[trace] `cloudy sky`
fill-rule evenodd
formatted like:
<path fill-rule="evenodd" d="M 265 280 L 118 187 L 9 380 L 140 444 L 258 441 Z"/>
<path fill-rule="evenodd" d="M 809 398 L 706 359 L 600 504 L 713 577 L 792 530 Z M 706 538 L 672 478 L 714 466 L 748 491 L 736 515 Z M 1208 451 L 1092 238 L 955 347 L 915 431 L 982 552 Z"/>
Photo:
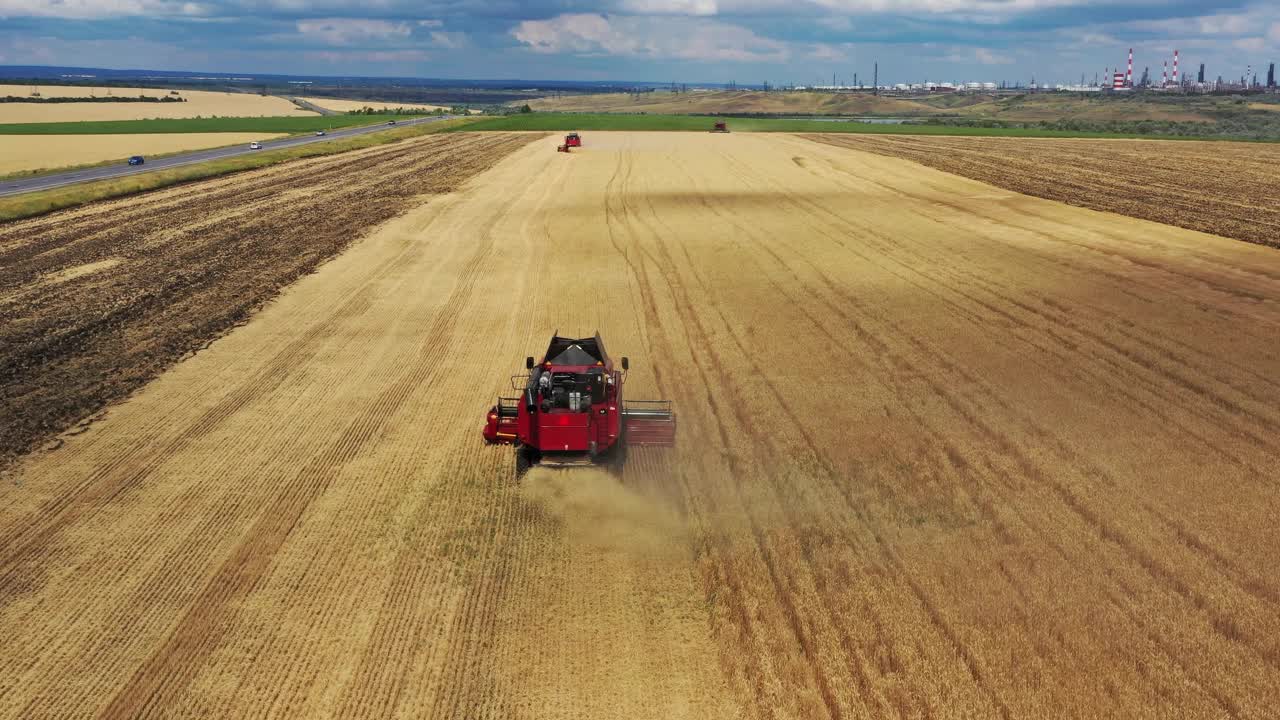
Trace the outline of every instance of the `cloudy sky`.
<path fill-rule="evenodd" d="M 1205 61 L 1212 76 L 1240 77 L 1247 67 L 1280 60 L 1280 0 L 1211 2 L 1183 0 L 604 0 L 366 0 L 356 3 L 333 0 L 0 0 L 0 63 L 253 73 L 640 81 L 817 83 L 838 73 L 841 81 L 869 79 L 873 62 L 880 61 L 882 82 L 969 80 L 1076 81 L 1122 63 L 1130 45 L 1137 51 L 1137 73 L 1146 64 L 1158 78 L 1162 60 L 1180 48 L 1184 70 Z"/>

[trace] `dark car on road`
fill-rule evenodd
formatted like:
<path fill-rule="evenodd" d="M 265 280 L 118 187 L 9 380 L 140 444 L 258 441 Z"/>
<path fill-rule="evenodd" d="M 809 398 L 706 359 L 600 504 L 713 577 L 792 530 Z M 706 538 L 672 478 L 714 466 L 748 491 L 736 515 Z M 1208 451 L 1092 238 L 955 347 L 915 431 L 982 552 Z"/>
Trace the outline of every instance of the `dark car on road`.
<path fill-rule="evenodd" d="M 133 156 L 128 159 L 128 165 L 133 166 L 143 165 L 145 161 L 143 156 L 137 155 L 139 156 Z"/>

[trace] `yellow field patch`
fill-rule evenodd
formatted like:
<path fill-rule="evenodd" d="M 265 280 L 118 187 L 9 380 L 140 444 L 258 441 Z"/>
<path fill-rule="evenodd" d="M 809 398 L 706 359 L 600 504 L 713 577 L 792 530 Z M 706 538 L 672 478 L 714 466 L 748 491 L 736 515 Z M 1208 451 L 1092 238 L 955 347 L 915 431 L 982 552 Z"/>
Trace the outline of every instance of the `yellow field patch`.
<path fill-rule="evenodd" d="M 301 99 L 328 110 L 339 112 L 347 112 L 363 109 L 367 107 L 377 110 L 390 110 L 401 108 L 418 111 L 429 112 L 435 110 L 448 110 L 449 108 L 445 106 L 411 103 L 400 103 L 357 100 L 347 100 L 328 98 L 306 97 Z"/>
<path fill-rule="evenodd" d="M 179 103 L 66 103 L 52 104 L 30 103 L 0 103 L 0 123 L 61 122 L 203 117 L 313 116 L 312 112 L 303 110 L 284 98 L 241 93 L 178 90 L 178 95 L 187 101 Z M 120 97 L 145 95 L 151 97 L 163 97 L 170 94 L 170 89 L 0 85 L 0 97 L 12 96 L 27 97 L 36 89 L 42 97 L 101 97 L 109 95 Z"/>
<path fill-rule="evenodd" d="M 59 168 L 98 163 L 116 159 L 123 160 L 133 155 L 151 155 L 223 146 L 279 137 L 283 134 L 223 133 L 171 133 L 165 134 L 57 135 L 0 135 L 0 174 Z"/>

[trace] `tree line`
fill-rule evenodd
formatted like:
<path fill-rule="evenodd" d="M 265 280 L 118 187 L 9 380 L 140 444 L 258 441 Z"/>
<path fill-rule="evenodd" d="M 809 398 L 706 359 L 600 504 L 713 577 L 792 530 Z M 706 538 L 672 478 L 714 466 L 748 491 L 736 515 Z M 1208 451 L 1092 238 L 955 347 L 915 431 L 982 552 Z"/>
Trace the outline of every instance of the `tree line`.
<path fill-rule="evenodd" d="M 153 97 L 141 96 L 120 96 L 54 97 L 10 96 L 0 97 L 0 103 L 26 103 L 49 104 L 78 103 L 175 103 L 186 102 L 185 98 L 174 96 Z"/>

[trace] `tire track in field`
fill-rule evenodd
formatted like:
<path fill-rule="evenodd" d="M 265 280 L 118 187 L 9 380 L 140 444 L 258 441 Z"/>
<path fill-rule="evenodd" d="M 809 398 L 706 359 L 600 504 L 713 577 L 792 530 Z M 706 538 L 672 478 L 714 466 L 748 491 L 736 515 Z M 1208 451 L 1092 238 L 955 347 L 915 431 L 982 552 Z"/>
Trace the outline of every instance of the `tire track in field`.
<path fill-rule="evenodd" d="M 1154 577 L 1168 579 L 1174 577 L 1170 571 L 1160 568 L 1151 556 L 1143 551 L 1130 540 L 1123 543 L 1139 565 L 1146 568 L 1156 568 Z M 1083 517 L 1092 525 L 1096 526 L 1101 519 L 1097 514 L 1086 510 L 1065 487 L 1060 487 L 1060 492 L 1065 493 L 1062 497 L 1064 502 Z M 1197 607 L 1204 607 L 1204 598 L 1196 599 L 1188 593 L 1186 586 L 1174 587 L 1185 597 L 1191 597 Z M 1124 537 L 1116 528 L 1109 528 L 1103 525 L 1102 538 Z M 1024 423 L 1029 424 L 1044 437 L 1048 437 L 1041 428 L 1029 419 L 1024 419 Z M 1098 468 L 1090 468 L 1091 475 L 1106 477 Z M 1214 619 L 1215 627 L 1221 625 L 1224 620 Z M 917 263 L 916 267 L 928 267 L 929 263 Z M 989 310 L 998 311 L 994 306 L 988 306 Z M 820 208 L 814 208 L 815 213 Z M 1114 485 L 1114 480 L 1109 481 Z M 998 397 L 998 393 L 992 396 Z"/>
<path fill-rule="evenodd" d="M 14 322 L 0 327 L 0 397 L 7 398 L 0 411 L 0 452 L 6 460 L 124 396 L 190 352 L 198 350 L 247 317 L 283 287 L 338 252 L 372 225 L 400 214 L 423 194 L 446 192 L 530 136 L 451 136 L 442 139 L 434 136 L 343 156 L 348 162 L 290 164 L 196 185 L 212 192 L 158 191 L 111 204 L 112 214 L 75 210 L 5 226 L 0 238 L 0 293 L 15 311 Z M 106 257 L 124 259 L 115 267 L 53 285 L 36 279 Z"/>
<path fill-rule="evenodd" d="M 1256 149 L 1251 143 L 1062 140 L 991 138 L 896 138 L 884 136 L 838 136 L 815 134 L 802 137 L 821 143 L 901 158 L 1026 194 L 1098 210 L 1109 211 L 1275 247 L 1280 231 L 1280 216 L 1273 200 L 1280 189 L 1271 170 L 1277 159 L 1273 148 Z"/>
<path fill-rule="evenodd" d="M 839 474 L 813 437 L 806 430 L 802 418 L 788 404 L 785 397 L 758 365 L 748 359 L 746 363 L 752 376 L 762 381 L 775 403 L 784 413 L 788 420 L 787 426 L 799 433 L 805 452 L 832 482 L 832 488 L 843 503 L 856 513 L 857 506 L 850 496 L 846 485 L 838 481 Z M 981 687 L 985 686 L 984 672 L 977 660 L 965 652 L 965 646 L 957 640 L 953 628 L 938 612 L 935 605 L 919 586 L 911 583 L 911 591 L 949 644 L 958 650 L 959 656 L 971 678 Z M 756 246 L 782 263 L 782 259 L 762 242 L 750 228 L 736 223 L 728 213 L 716 213 L 729 222 L 736 225 L 741 236 L 753 239 Z M 730 335 L 744 359 L 753 356 L 734 332 L 719 303 L 701 303 L 715 310 L 724 325 L 730 329 Z M 750 434 L 758 440 L 774 447 L 775 451 L 794 457 L 794 452 L 776 444 L 773 434 L 751 429 L 750 424 L 743 424 Z M 886 559 L 901 571 L 901 561 L 880 537 L 876 536 Z M 817 570 L 812 558 L 805 549 L 805 556 L 810 568 L 810 573 L 821 588 L 824 574 Z M 1009 716 L 1009 708 L 993 693 L 988 696 L 1005 718 Z M 685 264 L 702 286 L 703 291 L 710 298 L 709 288 L 699 277 L 695 264 L 690 262 Z M 837 533 L 853 548 L 857 548 L 857 541 L 842 533 Z M 739 392 L 739 399 L 731 406 L 742 407 L 747 396 Z M 797 517 L 792 515 L 791 525 L 798 526 Z M 802 501 L 794 503 L 797 508 L 808 504 Z M 841 624 L 832 617 L 832 622 L 838 629 Z M 749 171 L 743 167 L 743 177 L 749 176 Z M 849 648 L 848 637 L 842 643 Z"/>
<path fill-rule="evenodd" d="M 493 234 L 484 232 L 487 242 L 476 247 L 455 287 L 419 343 L 416 362 L 379 393 L 374 401 L 344 430 L 341 436 L 295 476 L 263 513 L 171 635 L 167 643 L 138 668 L 129 684 L 118 694 L 104 713 L 105 717 L 143 718 L 163 709 L 174 694 L 182 690 L 201 663 L 202 656 L 218 646 L 218 635 L 237 602 L 251 593 L 308 506 L 334 482 L 343 468 L 376 434 L 383 432 L 414 389 L 431 384 L 439 377 L 440 360 L 455 329 L 459 313 L 468 303 L 476 276 L 493 247 Z"/>
<path fill-rule="evenodd" d="M 1126 224 L 1039 201 L 982 196 L 971 184 L 869 154 L 852 169 L 840 150 L 784 137 L 632 134 L 589 137 L 589 150 L 569 156 L 533 144 L 481 180 L 347 253 L 249 324 L 48 457 L 35 457 L 17 510 L 0 511 L 0 539 L 23 542 L 21 558 L 0 567 L 1 608 L 0 716 L 228 717 L 281 716 L 522 718 L 613 715 L 676 717 L 1029 717 L 1086 715 L 1264 717 L 1278 696 L 1280 592 L 1270 580 L 1278 534 L 1265 519 L 1276 493 L 1258 474 L 1276 444 L 1275 359 L 1265 331 L 1272 323 L 1267 274 L 1230 271 L 1269 250 L 1155 227 L 1126 240 Z M 572 475 L 513 484 L 510 448 L 481 446 L 475 426 L 511 365 L 555 328 L 593 330 L 641 362 L 626 389 L 675 399 L 681 421 L 678 449 L 636 449 L 603 506 L 555 504 L 537 490 L 577 490 Z M 668 554 L 637 555 L 615 517 L 627 499 L 652 504 L 675 524 L 656 524 Z M 296 370 L 275 380 L 272 358 L 361 294 L 367 301 L 304 348 Z M 276 384 L 182 445 L 176 439 L 248 384 Z M 221 223 L 208 217 L 177 232 L 149 229 L 158 248 Z M 247 204 L 271 212 L 265 183 Z M 239 235 L 255 226 L 227 217 Z M 1208 274 L 1217 288 L 1187 285 Z"/>
<path fill-rule="evenodd" d="M 397 640 L 403 637 L 417 637 L 439 621 L 433 616 L 423 614 L 441 606 L 441 601 L 425 602 L 416 588 L 448 586 L 444 565 L 429 553 L 419 551 L 410 545 L 399 554 L 392 576 L 398 584 L 392 586 L 389 601 L 382 609 L 370 643 L 364 652 L 356 672 L 356 680 L 342 700 L 342 714 L 355 716 L 370 706 L 394 713 L 403 701 L 397 678 L 387 673 L 397 667 L 388 661 L 386 647 L 393 648 L 392 656 L 411 653 L 415 648 Z M 492 282 L 484 269 L 490 265 L 497 239 L 496 230 L 512 207 L 508 204 L 502 212 L 482 219 L 482 226 L 470 232 L 479 236 L 479 250 L 463 268 L 458 285 L 466 293 L 453 296 L 440 313 L 452 323 L 467 309 L 480 281 Z M 459 494 L 464 489 L 455 483 L 447 487 L 449 491 L 434 503 L 421 507 L 419 515 L 421 523 L 428 524 L 431 517 L 454 517 L 457 513 L 467 511 L 476 498 Z M 439 342 L 432 345 L 430 357 L 423 359 L 423 365 L 435 367 L 443 363 L 452 343 Z M 481 512 L 498 514 L 491 516 L 499 528 L 506 522 L 498 520 L 508 514 L 505 503 L 487 502 Z M 471 410 L 465 403 L 441 414 L 442 418 Z M 453 649 L 453 643 L 439 645 L 443 652 Z M 465 636 L 454 642 L 465 644 Z M 413 628 L 413 632 L 406 634 L 405 627 Z M 438 432 L 447 434 L 443 426 Z"/>
<path fill-rule="evenodd" d="M 650 217 L 646 218 L 634 210 L 625 218 L 645 230 L 644 234 L 653 245 L 653 250 L 640 250 L 655 266 L 674 297 L 674 305 L 682 317 L 682 324 L 690 347 L 699 349 L 710 361 L 715 374 L 715 383 L 704 373 L 702 382 L 709 387 L 717 386 L 738 397 L 726 404 L 737 423 L 751 436 L 763 439 L 769 436 L 754 427 L 749 418 L 740 412 L 744 395 L 735 389 L 706 328 L 692 308 L 703 306 L 716 307 L 715 303 L 697 302 L 688 293 L 680 280 L 681 274 L 661 239 L 669 230 L 653 227 L 662 221 L 650 207 Z M 764 562 L 794 636 L 810 661 L 816 683 L 827 712 L 831 717 L 841 717 L 844 711 L 831 683 L 816 662 L 817 653 L 815 637 L 802 621 L 800 612 L 792 600 L 797 581 L 775 558 L 775 553 L 762 528 L 750 517 L 751 528 L 756 540 L 757 551 Z M 756 457 L 752 463 L 739 464 L 731 454 L 727 459 L 734 477 L 741 478 L 750 476 L 746 468 L 760 463 L 764 458 Z M 805 545 L 801 544 L 801 555 L 808 567 L 807 577 L 818 582 L 821 589 L 822 577 Z M 787 497 L 786 486 L 774 483 L 774 490 L 780 499 Z M 854 652 L 847 638 L 839 645 L 845 653 Z M 720 417 L 721 403 L 712 400 L 714 417 Z M 839 629 L 840 624 L 827 612 L 827 623 Z M 749 361 L 747 365 L 753 375 L 759 376 L 759 368 Z M 783 499 L 781 505 L 785 513 L 790 504 Z M 723 440 L 728 440 L 722 426 L 720 433 Z M 701 369 L 702 364 L 695 355 L 694 360 Z M 696 282 L 698 275 L 695 268 L 692 273 Z M 802 435 L 804 426 L 797 425 Z M 850 664 L 847 656 L 843 664 Z M 745 497 L 738 496 L 745 504 Z"/>
<path fill-rule="evenodd" d="M 32 546 L 46 540 L 60 528 L 77 521 L 76 512 L 92 512 L 93 508 L 107 505 L 122 492 L 126 491 L 168 458 L 179 454 L 191 443 L 211 431 L 253 400 L 271 393 L 292 367 L 305 364 L 314 352 L 316 342 L 331 335 L 334 328 L 352 317 L 359 316 L 367 309 L 368 293 L 367 287 L 338 308 L 333 315 L 290 342 L 250 378 L 184 430 L 184 434 L 173 438 L 160 447 L 136 447 L 132 454 L 117 455 L 87 478 L 78 488 L 55 499 L 53 504 L 31 520 L 32 525 L 1 529 L 0 543 L 15 549 L 0 561 L 0 578 L 4 577 Z M 398 263 L 401 258 L 393 258 L 375 272 L 379 274 Z M 471 167 L 484 167 L 484 159 L 471 159 Z M 403 149 L 399 154 L 413 154 L 415 148 Z M 127 473 L 123 478 L 115 476 L 118 468 Z"/>
<path fill-rule="evenodd" d="M 1008 306 L 1012 309 L 1021 309 L 1026 310 L 1033 314 L 1049 320 L 1059 320 L 1059 318 L 1052 318 L 1031 306 L 1026 305 L 1010 296 L 1004 295 L 997 291 L 991 289 L 988 282 L 978 275 L 972 274 L 963 274 L 963 283 L 976 284 L 979 286 L 988 286 L 987 290 L 997 297 L 1000 301 L 1002 306 Z M 1072 322 L 1068 319 L 1065 324 L 1072 329 L 1077 329 L 1090 340 L 1099 343 L 1117 352 L 1117 355 L 1123 355 L 1127 357 L 1129 355 L 1119 350 L 1099 334 L 1090 332 L 1080 324 Z M 1004 310 L 999 306 L 975 299 L 973 296 L 968 296 L 970 300 L 977 302 L 992 313 L 1002 314 L 1006 314 Z M 1042 438 L 1051 438 L 1045 430 L 1029 418 L 1024 418 L 1024 423 L 1035 430 Z M 1088 471 L 1095 477 L 1100 477 L 1106 480 L 1107 483 L 1115 484 L 1115 478 L 1109 478 L 1101 469 L 1093 468 Z M 918 268 L 926 268 L 932 264 L 920 259 L 913 264 Z M 1063 345 L 1074 348 L 1075 344 L 1067 341 L 1062 341 L 1062 338 L 1055 336 L 1055 340 L 1059 341 Z M 1150 369 L 1152 364 L 1145 361 L 1139 361 L 1138 365 L 1145 369 Z M 1083 366 L 1083 368 L 1088 368 L 1088 364 L 1080 363 L 1074 363 L 1073 366 Z M 1135 374 L 1133 379 L 1142 380 L 1147 379 Z M 1254 437 L 1254 441 L 1264 443 L 1261 438 Z M 969 382 L 977 382 L 976 378 L 968 377 Z M 891 242 L 885 237 L 880 237 L 883 242 Z M 1105 380 L 1101 374 L 1095 379 Z M 1174 379 L 1176 384 L 1181 384 L 1177 382 L 1178 378 L 1169 378 Z M 811 208 L 815 211 L 819 211 L 819 208 Z M 1116 369 L 1122 369 L 1118 365 Z M 1020 322 L 1020 320 L 1015 320 L 1015 322 Z M 1258 471 L 1255 467 L 1253 471 Z M 917 196 L 915 200 L 919 200 Z M 1124 392 L 1122 388 L 1120 392 Z"/>

